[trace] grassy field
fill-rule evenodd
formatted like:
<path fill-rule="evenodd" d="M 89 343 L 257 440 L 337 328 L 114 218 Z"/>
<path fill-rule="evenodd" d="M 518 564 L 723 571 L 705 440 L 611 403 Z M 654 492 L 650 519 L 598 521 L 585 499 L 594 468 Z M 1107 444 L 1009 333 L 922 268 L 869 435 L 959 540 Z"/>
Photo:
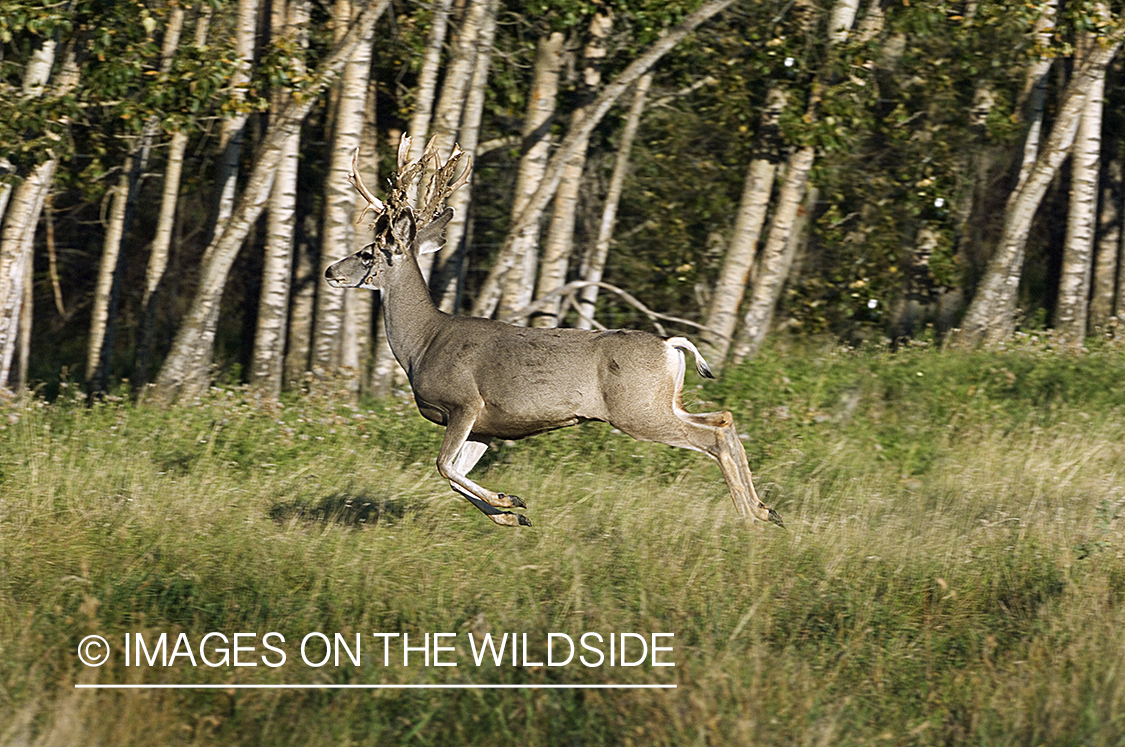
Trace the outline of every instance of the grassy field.
<path fill-rule="evenodd" d="M 65 389 L 57 401 L 0 404 L 0 745 L 232 745 L 460 744 L 581 745 L 1123 745 L 1125 733 L 1125 349 L 1110 345 L 1064 355 L 1031 338 L 1001 353 L 950 353 L 927 348 L 858 352 L 824 347 L 776 348 L 713 382 L 688 381 L 692 409 L 723 407 L 735 412 L 756 477 L 787 526 L 755 526 L 737 517 L 717 468 L 701 455 L 633 441 L 597 423 L 491 449 L 474 476 L 485 485 L 524 497 L 533 529 L 500 529 L 447 489 L 432 466 L 442 431 L 420 419 L 408 398 L 343 407 L 330 391 L 313 391 L 271 410 L 240 389 L 216 389 L 205 400 L 167 412 L 114 399 L 87 408 Z M 475 665 L 467 636 L 527 634 L 529 661 L 543 661 L 548 633 L 672 634 L 659 658 L 676 666 L 582 666 Z M 583 690 L 84 690 L 75 683 L 278 684 L 675 684 L 677 689 Z M 243 659 L 259 666 L 192 666 L 184 652 L 169 665 L 125 666 L 123 638 L 196 642 L 210 632 L 255 634 Z M 300 660 L 300 640 L 312 631 L 362 640 L 362 659 L 312 667 Z M 453 633 L 442 656 L 457 667 L 423 666 L 419 650 L 405 667 L 395 638 L 388 667 L 376 633 L 409 634 L 415 647 L 426 633 Z M 79 641 L 101 634 L 115 650 L 97 669 L 78 661 Z M 262 641 L 268 631 L 285 635 L 286 664 L 268 667 Z M 310 659 L 326 653 L 314 640 Z"/>

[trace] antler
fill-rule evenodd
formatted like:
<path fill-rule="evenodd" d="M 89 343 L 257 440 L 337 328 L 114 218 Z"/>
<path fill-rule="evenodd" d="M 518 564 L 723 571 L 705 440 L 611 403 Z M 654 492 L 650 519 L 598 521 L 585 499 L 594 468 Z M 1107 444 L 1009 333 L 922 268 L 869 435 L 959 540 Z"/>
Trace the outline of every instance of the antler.
<path fill-rule="evenodd" d="M 364 184 L 360 175 L 358 166 L 359 152 L 359 148 L 356 148 L 351 163 L 351 168 L 347 176 L 348 180 L 368 203 L 356 221 L 357 225 L 363 218 L 368 210 L 374 210 L 377 214 L 385 212 L 386 207 L 383 202 L 374 196 Z"/>
<path fill-rule="evenodd" d="M 417 224 L 420 228 L 435 218 L 441 211 L 442 203 L 456 190 L 468 182 L 472 167 L 472 159 L 455 144 L 449 157 L 443 165 L 436 151 L 436 136 L 430 139 L 421 157 L 413 162 L 409 158 L 411 137 L 403 136 L 400 141 L 397 155 L 398 169 L 391 179 L 391 191 L 385 203 L 374 196 L 363 183 L 358 171 L 358 148 L 353 155 L 352 166 L 347 178 L 368 203 L 359 219 L 370 209 L 380 214 L 389 213 L 392 219 L 409 205 L 409 192 L 411 185 L 425 173 L 429 172 L 416 215 Z M 462 158 L 467 162 L 459 177 L 455 177 Z"/>
<path fill-rule="evenodd" d="M 449 157 L 443 165 L 436 152 L 432 150 L 433 142 L 432 139 L 421 161 L 431 163 L 431 174 L 424 193 L 419 202 L 422 221 L 426 223 L 440 212 L 442 203 L 457 189 L 467 183 L 471 173 L 472 159 L 455 144 Z M 454 178 L 462 157 L 466 157 L 466 165 L 459 178 Z"/>

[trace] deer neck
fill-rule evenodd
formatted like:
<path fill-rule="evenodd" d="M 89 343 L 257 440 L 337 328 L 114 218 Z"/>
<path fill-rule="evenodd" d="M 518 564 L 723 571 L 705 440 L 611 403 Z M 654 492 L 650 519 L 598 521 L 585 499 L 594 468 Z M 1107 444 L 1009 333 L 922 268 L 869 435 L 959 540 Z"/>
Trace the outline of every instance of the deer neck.
<path fill-rule="evenodd" d="M 394 281 L 383 290 L 382 295 L 385 328 L 389 345 L 397 360 L 411 378 L 415 367 L 424 355 L 446 316 L 435 307 L 420 268 L 414 258 L 404 258 Z"/>

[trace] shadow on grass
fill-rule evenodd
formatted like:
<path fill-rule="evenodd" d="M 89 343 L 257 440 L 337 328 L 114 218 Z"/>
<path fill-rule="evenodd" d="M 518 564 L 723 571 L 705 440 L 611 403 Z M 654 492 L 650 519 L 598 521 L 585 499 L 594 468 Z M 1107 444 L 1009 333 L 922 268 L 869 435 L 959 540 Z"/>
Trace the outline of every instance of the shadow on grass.
<path fill-rule="evenodd" d="M 356 495 L 341 493 L 325 497 L 315 502 L 301 498 L 273 505 L 268 512 L 268 517 L 281 525 L 295 520 L 307 524 L 316 523 L 325 524 L 332 523 L 349 527 L 373 526 L 383 523 L 395 523 L 407 516 L 419 513 L 422 507 L 417 499 L 404 499 L 382 496 L 376 497 L 363 494 Z"/>

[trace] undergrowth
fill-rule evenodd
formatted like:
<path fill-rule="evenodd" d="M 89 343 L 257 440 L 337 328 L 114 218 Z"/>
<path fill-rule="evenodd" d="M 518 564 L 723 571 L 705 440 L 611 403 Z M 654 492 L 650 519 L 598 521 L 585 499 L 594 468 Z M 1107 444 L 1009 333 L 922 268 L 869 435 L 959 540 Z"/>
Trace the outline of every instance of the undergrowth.
<path fill-rule="evenodd" d="M 269 405 L 242 388 L 217 388 L 200 400 L 165 411 L 112 396 L 89 407 L 80 393 L 4 404 L 0 410 L 0 744 L 842 744 L 1120 744 L 1125 732 L 1125 531 L 1125 391 L 1118 384 L 1125 353 L 1112 345 L 1066 353 L 1031 339 L 1000 353 L 941 352 L 925 347 L 854 351 L 824 345 L 778 346 L 706 383 L 691 376 L 687 391 L 689 410 L 731 409 L 760 487 L 787 522 L 785 530 L 738 519 L 716 466 L 697 453 L 633 441 L 603 424 L 590 424 L 515 443 L 495 443 L 472 476 L 484 485 L 524 497 L 533 529 L 499 529 L 447 488 L 433 465 L 443 431 L 420 418 L 408 396 L 355 403 L 326 386 Z M 213 632 L 285 633 L 290 661 L 283 667 L 125 666 L 119 654 L 102 667 L 86 667 L 76 658 L 79 641 L 94 633 L 117 645 L 128 634 L 200 637 Z M 671 667 L 473 665 L 464 635 L 528 634 L 534 661 L 549 633 L 674 633 Z M 78 690 L 75 683 L 206 683 L 677 684 L 676 690 Z M 456 633 L 458 667 L 384 665 L 378 633 L 421 635 Z M 310 630 L 364 637 L 364 659 L 310 668 L 295 659 L 300 635 Z"/>

